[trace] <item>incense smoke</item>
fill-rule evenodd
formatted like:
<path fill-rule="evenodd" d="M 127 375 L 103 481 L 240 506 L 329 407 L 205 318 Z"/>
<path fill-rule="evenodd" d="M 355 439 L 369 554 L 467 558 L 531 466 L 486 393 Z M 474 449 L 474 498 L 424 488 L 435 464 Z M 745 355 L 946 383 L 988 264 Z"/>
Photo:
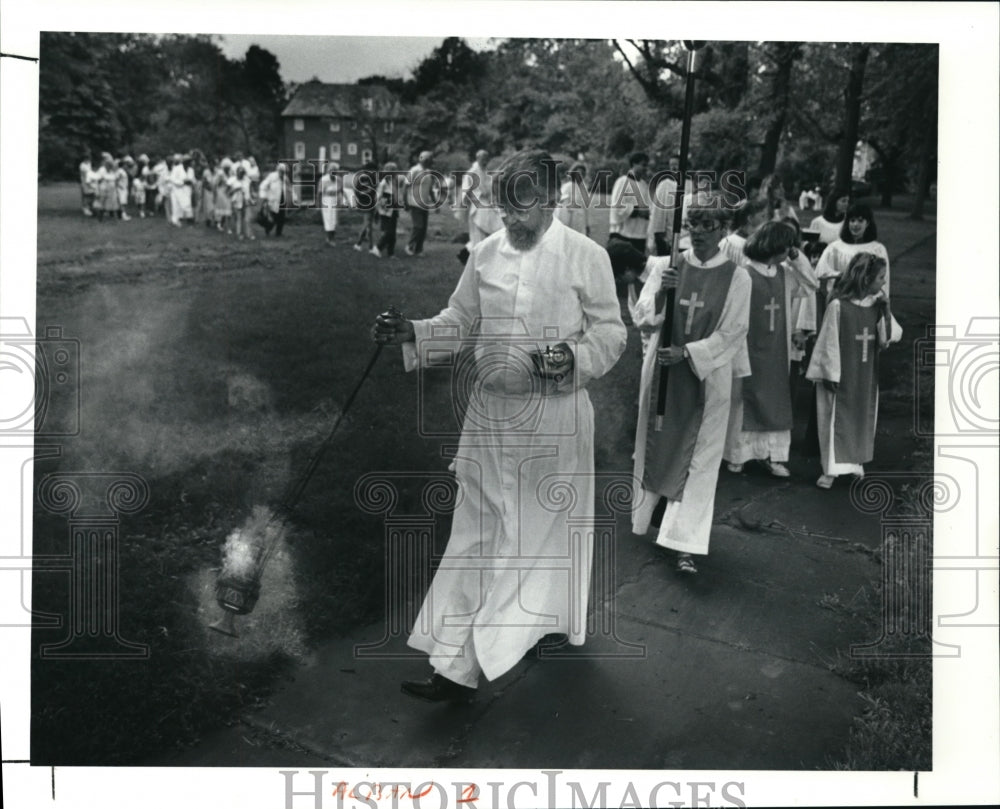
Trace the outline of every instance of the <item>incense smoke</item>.
<path fill-rule="evenodd" d="M 284 539 L 286 529 L 283 521 L 276 517 L 270 509 L 259 505 L 254 507 L 252 512 L 242 527 L 235 530 L 227 537 L 223 550 L 223 559 L 222 574 L 242 578 L 254 578 L 260 574 L 259 566 L 265 563 L 269 555 Z"/>

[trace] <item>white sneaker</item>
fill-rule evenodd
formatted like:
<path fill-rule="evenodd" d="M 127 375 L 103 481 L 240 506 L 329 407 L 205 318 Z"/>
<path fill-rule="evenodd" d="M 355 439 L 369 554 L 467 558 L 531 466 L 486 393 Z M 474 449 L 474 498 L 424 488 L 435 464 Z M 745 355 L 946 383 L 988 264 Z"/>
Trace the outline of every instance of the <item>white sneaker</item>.
<path fill-rule="evenodd" d="M 816 484 L 819 488 L 828 490 L 832 488 L 835 479 L 834 476 L 823 474 L 817 479 Z"/>
<path fill-rule="evenodd" d="M 356 244 L 352 246 L 355 251 L 361 252 L 363 248 L 360 244 Z"/>
<path fill-rule="evenodd" d="M 767 459 L 764 464 L 772 476 L 780 478 L 786 478 L 790 477 L 790 471 L 785 465 L 779 462 L 774 462 Z"/>
<path fill-rule="evenodd" d="M 381 257 L 381 253 L 377 247 L 372 247 L 370 251 L 369 252 L 370 254 L 375 256 L 376 257 Z"/>
<path fill-rule="evenodd" d="M 744 466 L 742 463 L 727 463 L 727 468 L 729 472 L 737 474 L 742 473 Z"/>

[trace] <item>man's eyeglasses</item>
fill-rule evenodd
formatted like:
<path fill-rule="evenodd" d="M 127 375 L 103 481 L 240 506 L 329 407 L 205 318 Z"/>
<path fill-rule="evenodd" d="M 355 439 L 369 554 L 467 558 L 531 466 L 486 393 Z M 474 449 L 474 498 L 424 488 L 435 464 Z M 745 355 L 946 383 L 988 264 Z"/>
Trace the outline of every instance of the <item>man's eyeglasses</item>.
<path fill-rule="evenodd" d="M 716 230 L 720 225 L 719 221 L 708 219 L 701 219 L 693 221 L 685 221 L 683 224 L 684 228 L 690 232 L 710 232 Z"/>

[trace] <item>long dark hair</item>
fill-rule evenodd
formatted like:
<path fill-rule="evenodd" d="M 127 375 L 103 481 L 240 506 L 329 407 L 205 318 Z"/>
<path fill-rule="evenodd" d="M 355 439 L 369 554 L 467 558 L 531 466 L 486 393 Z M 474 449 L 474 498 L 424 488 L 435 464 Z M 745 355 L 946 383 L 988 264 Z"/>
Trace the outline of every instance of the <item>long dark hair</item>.
<path fill-rule="evenodd" d="M 843 242 L 850 244 L 856 244 L 868 243 L 877 240 L 877 230 L 873 213 L 870 207 L 864 204 L 855 203 L 848 208 L 841 227 L 839 237 Z M 861 238 L 855 241 L 851 235 L 848 223 L 851 218 L 864 218 L 867 223 L 866 229 Z"/>
<path fill-rule="evenodd" d="M 832 223 L 836 223 L 844 221 L 845 215 L 837 211 L 837 203 L 840 198 L 848 197 L 848 205 L 850 208 L 850 197 L 849 192 L 845 189 L 834 189 L 827 198 L 827 199 L 822 215 L 825 220 Z"/>

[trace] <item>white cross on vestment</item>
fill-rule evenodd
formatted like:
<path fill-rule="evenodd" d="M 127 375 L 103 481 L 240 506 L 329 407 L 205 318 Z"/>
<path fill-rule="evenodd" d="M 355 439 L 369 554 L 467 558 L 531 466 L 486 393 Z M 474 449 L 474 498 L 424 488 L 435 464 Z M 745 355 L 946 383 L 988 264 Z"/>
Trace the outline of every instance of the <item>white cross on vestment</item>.
<path fill-rule="evenodd" d="M 680 305 L 689 307 L 684 332 L 686 335 L 690 333 L 693 322 L 693 319 L 697 309 L 705 306 L 705 301 L 698 301 L 698 292 L 692 292 L 690 299 L 687 300 L 683 299 L 679 300 Z"/>
<path fill-rule="evenodd" d="M 875 335 L 870 333 L 868 328 L 866 325 L 863 329 L 862 334 L 856 335 L 855 340 L 862 343 L 862 362 L 866 364 L 868 357 L 868 344 L 875 339 Z"/>
<path fill-rule="evenodd" d="M 775 302 L 775 297 L 770 297 L 770 304 L 764 306 L 763 309 L 769 311 L 770 317 L 770 321 L 769 332 L 775 332 L 775 315 L 776 311 L 780 310 L 781 306 Z"/>

